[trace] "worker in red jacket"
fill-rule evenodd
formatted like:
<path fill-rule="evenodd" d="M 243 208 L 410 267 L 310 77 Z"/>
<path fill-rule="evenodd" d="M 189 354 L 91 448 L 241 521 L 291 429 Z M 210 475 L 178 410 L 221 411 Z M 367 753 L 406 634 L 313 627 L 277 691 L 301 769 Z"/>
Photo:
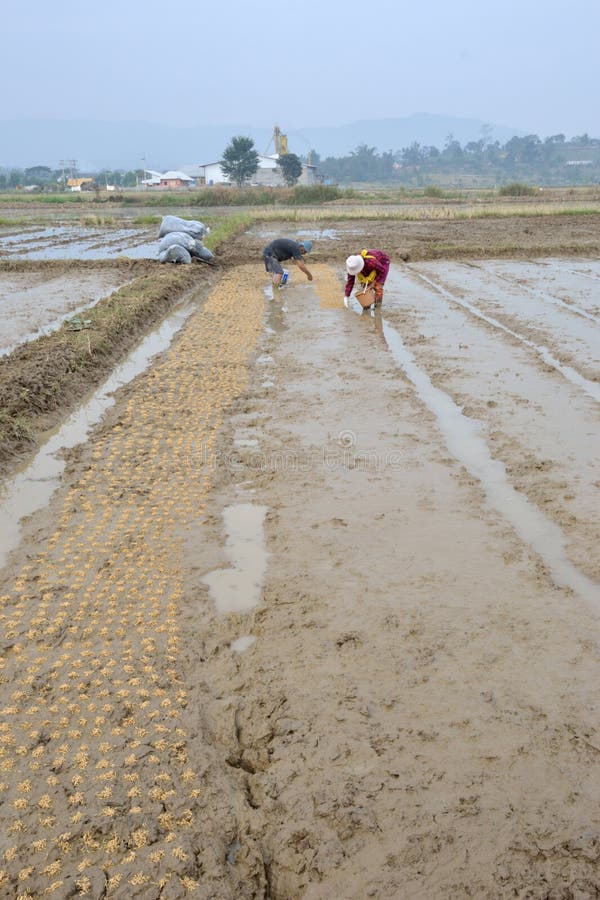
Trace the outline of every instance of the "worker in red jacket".
<path fill-rule="evenodd" d="M 344 305 L 347 306 L 357 278 L 363 290 L 369 287 L 373 287 L 375 294 L 375 305 L 381 305 L 383 298 L 383 288 L 390 268 L 390 257 L 380 249 L 364 249 L 358 254 L 349 256 L 346 261 L 347 278 L 344 295 Z"/>

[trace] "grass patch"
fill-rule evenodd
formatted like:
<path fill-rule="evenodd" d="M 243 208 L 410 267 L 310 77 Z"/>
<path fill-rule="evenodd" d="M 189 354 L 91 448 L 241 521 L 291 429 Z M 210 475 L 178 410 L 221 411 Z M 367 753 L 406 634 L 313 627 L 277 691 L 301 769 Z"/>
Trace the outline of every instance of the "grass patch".
<path fill-rule="evenodd" d="M 447 192 L 438 186 L 430 185 L 423 190 L 423 196 L 438 199 L 444 199 L 449 196 Z"/>
<path fill-rule="evenodd" d="M 142 215 L 136 216 L 131 220 L 134 225 L 144 226 L 159 225 L 161 221 L 162 217 L 160 215 L 152 214 Z"/>
<path fill-rule="evenodd" d="M 293 195 L 290 201 L 294 204 L 318 204 L 335 201 L 344 197 L 351 200 L 357 196 L 355 191 L 351 189 L 340 190 L 337 186 L 321 185 L 306 186 L 298 185 L 293 188 Z"/>
<path fill-rule="evenodd" d="M 18 219 L 12 218 L 0 217 L 0 227 L 26 227 L 34 224 L 31 219 Z"/>
<path fill-rule="evenodd" d="M 498 192 L 500 196 L 515 197 L 538 195 L 538 189 L 528 184 L 520 182 L 511 182 L 501 187 Z"/>
<path fill-rule="evenodd" d="M 216 225 L 211 225 L 211 232 L 205 236 L 203 243 L 209 250 L 213 251 L 223 242 L 250 228 L 254 221 L 254 216 L 247 214 L 238 214 L 221 218 Z"/>

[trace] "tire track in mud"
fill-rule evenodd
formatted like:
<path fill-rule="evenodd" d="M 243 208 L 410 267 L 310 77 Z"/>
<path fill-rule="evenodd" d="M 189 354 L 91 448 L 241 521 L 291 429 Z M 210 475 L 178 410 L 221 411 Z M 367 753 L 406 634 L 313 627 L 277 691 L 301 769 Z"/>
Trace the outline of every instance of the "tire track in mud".
<path fill-rule="evenodd" d="M 447 300 L 465 309 L 472 315 L 495 329 L 500 331 L 532 350 L 547 365 L 553 369 L 596 401 L 600 402 L 600 384 L 587 378 L 571 366 L 563 363 L 546 347 L 536 343 L 503 323 L 497 319 L 483 312 L 474 304 L 446 288 L 437 281 L 411 267 L 411 274 L 422 281 Z"/>
<path fill-rule="evenodd" d="M 449 263 L 442 266 L 428 265 L 418 267 L 420 272 L 433 278 L 452 293 L 471 301 L 481 311 L 551 352 L 563 364 L 570 365 L 585 377 L 594 382 L 598 380 L 598 371 L 600 367 L 600 319 L 589 318 L 598 312 L 589 301 L 587 295 L 576 294 L 581 315 L 573 311 L 570 293 L 570 278 L 564 275 L 553 283 L 552 295 L 543 289 L 544 279 L 531 274 L 531 264 L 493 259 L 486 262 Z"/>
<path fill-rule="evenodd" d="M 541 263 L 553 271 L 566 272 L 575 276 L 584 278 L 596 281 L 600 281 L 600 274 L 596 274 L 592 272 L 585 272 L 580 269 L 570 268 L 568 266 L 553 260 L 548 260 Z"/>
<path fill-rule="evenodd" d="M 490 503 L 515 529 L 520 538 L 539 555 L 557 585 L 570 588 L 600 613 L 600 586 L 587 576 L 568 560 L 565 550 L 566 540 L 563 532 L 534 505 L 515 489 L 509 481 L 504 465 L 492 456 L 486 440 L 479 435 L 479 422 L 464 416 L 462 411 L 449 394 L 434 386 L 426 372 L 415 362 L 415 358 L 407 349 L 399 333 L 383 319 L 383 333 L 399 364 L 414 386 L 422 400 L 435 415 L 449 450 L 456 459 L 463 464 L 469 473 L 478 479 Z"/>
<path fill-rule="evenodd" d="M 212 475 L 191 465 L 199 450 L 209 454 L 230 404 L 246 387 L 248 362 L 263 328 L 264 297 L 247 270 L 224 277 L 166 354 L 128 389 L 111 423 L 96 434 L 71 472 L 73 480 L 50 507 L 47 538 L 39 530 L 14 564 L 9 587 L 2 596 L 2 754 L 0 761 L 3 836 L 0 857 L 0 892 L 5 896 L 166 896 L 252 896 L 265 877 L 258 853 L 230 876 L 225 851 L 237 833 L 238 789 L 210 741 L 201 703 L 190 711 L 191 688 L 184 665 L 192 627 L 186 619 L 182 557 L 187 531 L 202 515 Z M 240 276 L 250 285 L 238 293 Z"/>
<path fill-rule="evenodd" d="M 568 303 L 561 298 L 540 289 L 534 289 L 530 285 L 524 284 L 522 280 L 515 276 L 511 276 L 501 272 L 491 270 L 489 264 L 485 266 L 475 263 L 468 263 L 469 267 L 479 270 L 484 274 L 491 275 L 496 279 L 507 283 L 514 287 L 518 286 L 520 290 L 533 297 L 567 312 L 581 317 L 596 324 L 600 325 L 600 317 L 589 312 L 573 303 Z"/>
<path fill-rule="evenodd" d="M 594 437 L 597 433 L 597 411 L 590 401 L 565 380 L 553 385 L 548 371 L 531 360 L 528 348 L 512 343 L 499 347 L 497 335 L 492 329 L 481 330 L 478 318 L 473 318 L 459 305 L 447 304 L 444 295 L 435 291 L 411 292 L 406 282 L 392 278 L 395 294 L 386 314 L 391 324 L 401 332 L 417 363 L 439 389 L 447 393 L 469 419 L 482 429 L 492 457 L 503 464 L 511 485 L 562 530 L 570 560 L 591 578 L 600 578 L 596 548 L 600 539 L 597 514 L 599 475 Z"/>

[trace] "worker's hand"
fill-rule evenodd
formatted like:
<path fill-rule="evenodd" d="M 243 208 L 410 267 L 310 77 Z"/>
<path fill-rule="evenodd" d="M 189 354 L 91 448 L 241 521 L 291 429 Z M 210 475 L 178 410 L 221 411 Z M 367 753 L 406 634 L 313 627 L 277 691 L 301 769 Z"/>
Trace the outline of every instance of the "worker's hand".
<path fill-rule="evenodd" d="M 307 277 L 308 281 L 312 281 L 313 279 L 313 277 L 311 273 L 310 272 L 306 272 Z"/>
<path fill-rule="evenodd" d="M 350 298 L 344 295 L 343 300 L 343 304 L 346 309 L 348 309 L 349 305 L 349 300 Z"/>

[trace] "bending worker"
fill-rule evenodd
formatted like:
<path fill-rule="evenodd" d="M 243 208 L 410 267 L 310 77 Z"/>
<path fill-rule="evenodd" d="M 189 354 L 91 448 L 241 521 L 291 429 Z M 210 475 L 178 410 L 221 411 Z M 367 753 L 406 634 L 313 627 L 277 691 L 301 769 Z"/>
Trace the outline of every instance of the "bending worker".
<path fill-rule="evenodd" d="M 358 279 L 362 290 L 372 287 L 375 295 L 375 305 L 381 305 L 383 298 L 383 288 L 390 268 L 390 259 L 388 255 L 379 249 L 364 249 L 358 254 L 349 256 L 346 261 L 347 278 L 344 295 L 344 305 L 348 307 L 348 302 L 355 284 L 355 279 Z"/>
<path fill-rule="evenodd" d="M 308 280 L 312 281 L 313 277 L 302 258 L 312 250 L 312 242 L 308 240 L 298 242 L 285 238 L 278 238 L 269 243 L 263 250 L 263 255 L 266 271 L 272 275 L 273 287 L 279 287 L 283 274 L 282 262 L 291 259 L 306 276 Z"/>

